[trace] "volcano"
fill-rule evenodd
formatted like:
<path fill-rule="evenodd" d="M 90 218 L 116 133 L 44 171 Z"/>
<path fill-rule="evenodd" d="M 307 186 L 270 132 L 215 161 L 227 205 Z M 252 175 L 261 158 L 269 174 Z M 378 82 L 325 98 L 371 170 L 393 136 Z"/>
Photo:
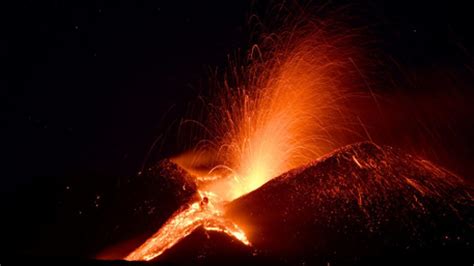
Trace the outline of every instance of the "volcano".
<path fill-rule="evenodd" d="M 259 188 L 226 204 L 224 216 L 241 226 L 245 231 L 251 244 L 247 246 L 223 233 L 205 230 L 200 227 L 154 260 L 182 263 L 223 263 L 234 257 L 233 262 L 315 263 L 345 262 L 352 263 L 363 262 L 370 258 L 412 258 L 413 256 L 432 259 L 444 256 L 472 254 L 473 228 L 473 186 L 456 175 L 421 158 L 406 154 L 392 147 L 380 146 L 370 142 L 362 142 L 343 147 L 311 163 L 274 178 Z M 160 176 L 170 175 L 167 171 L 174 168 L 173 173 L 186 173 L 168 161 L 161 164 Z M 178 179 L 193 188 L 188 177 Z"/>

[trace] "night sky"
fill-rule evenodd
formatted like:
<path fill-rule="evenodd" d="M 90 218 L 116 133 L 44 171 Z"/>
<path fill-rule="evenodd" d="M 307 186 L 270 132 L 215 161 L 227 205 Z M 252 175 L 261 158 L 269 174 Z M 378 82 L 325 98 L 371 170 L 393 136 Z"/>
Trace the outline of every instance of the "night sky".
<path fill-rule="evenodd" d="M 0 234 L 2 255 L 21 254 L 53 254 L 48 240 L 60 223 L 59 216 L 86 215 L 92 217 L 99 216 L 102 196 L 128 178 L 137 174 L 149 149 L 157 137 L 164 139 L 154 151 L 154 159 L 165 158 L 182 150 L 184 145 L 176 140 L 174 123 L 189 111 L 188 103 L 199 95 L 207 81 L 209 70 L 226 66 L 228 54 L 247 50 L 252 41 L 248 18 L 252 13 L 265 14 L 268 1 L 13 1 L 1 4 L 0 56 L 3 67 L 0 81 L 2 132 L 1 142 L 2 166 L 0 183 L 2 223 Z M 379 71 L 393 71 L 399 92 L 411 95 L 429 93 L 438 78 L 449 77 L 449 93 L 455 92 L 467 107 L 472 104 L 474 40 L 471 27 L 473 20 L 469 4 L 455 1 L 438 2 L 422 1 L 332 1 L 331 6 L 349 6 L 368 28 L 381 56 L 394 63 Z M 454 138 L 450 158 L 455 153 L 461 162 L 452 167 L 464 175 L 471 173 L 473 166 L 463 167 L 463 163 L 473 160 L 473 143 L 469 136 L 472 131 L 472 108 L 448 117 L 462 120 L 449 130 Z M 76 250 L 60 250 L 57 255 L 85 256 L 93 252 L 84 239 L 77 241 L 72 237 L 68 246 Z M 95 221 L 91 218 L 80 221 L 90 227 Z M 431 82 L 412 82 L 432 78 Z M 402 80 L 405 74 L 411 81 Z"/>

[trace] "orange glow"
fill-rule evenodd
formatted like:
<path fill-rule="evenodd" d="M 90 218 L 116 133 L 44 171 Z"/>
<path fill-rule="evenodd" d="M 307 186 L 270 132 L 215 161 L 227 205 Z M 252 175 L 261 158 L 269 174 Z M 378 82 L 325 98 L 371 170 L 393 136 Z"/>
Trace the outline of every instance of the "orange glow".
<path fill-rule="evenodd" d="M 311 27 L 310 31 L 302 30 L 300 34 L 282 35 L 280 39 L 274 39 L 268 49 L 266 44 L 260 47 L 254 46 L 249 56 L 250 63 L 245 67 L 232 66 L 231 76 L 227 76 L 219 88 L 220 94 L 217 98 L 218 102 L 210 105 L 210 115 L 206 129 L 211 133 L 209 138 L 201 141 L 193 151 L 172 160 L 196 177 L 196 182 L 201 195 L 201 202 L 195 202 L 177 211 L 150 239 L 125 258 L 129 260 L 150 260 L 156 257 L 201 226 L 205 229 L 223 232 L 247 245 L 251 245 L 245 233 L 240 227 L 225 216 L 225 204 L 258 188 L 271 179 L 289 170 L 311 162 L 337 146 L 341 132 L 346 132 L 350 129 L 339 125 L 347 125 L 342 119 L 344 112 L 342 101 L 347 98 L 348 92 L 343 85 L 348 59 L 347 55 L 349 51 L 342 46 L 348 40 L 344 38 L 328 40 L 322 32 Z M 197 169 L 196 164 L 208 165 L 208 170 Z"/>

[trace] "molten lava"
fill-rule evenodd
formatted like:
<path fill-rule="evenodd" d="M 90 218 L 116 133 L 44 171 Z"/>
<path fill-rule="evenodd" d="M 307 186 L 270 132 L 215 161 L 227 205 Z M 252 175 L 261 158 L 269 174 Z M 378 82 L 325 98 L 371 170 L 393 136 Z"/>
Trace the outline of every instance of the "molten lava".
<path fill-rule="evenodd" d="M 244 233 L 235 223 L 223 217 L 221 209 L 209 201 L 207 197 L 204 197 L 201 202 L 195 202 L 187 206 L 176 212 L 160 230 L 150 238 L 139 248 L 126 257 L 127 260 L 150 260 L 160 255 L 179 241 L 191 233 L 200 226 L 207 230 L 222 232 L 234 237 L 246 245 L 251 245 Z"/>
<path fill-rule="evenodd" d="M 210 117 L 206 124 L 210 136 L 201 141 L 190 155 L 178 157 L 172 160 L 195 176 L 200 196 L 200 201 L 193 202 L 177 211 L 151 238 L 125 258 L 128 260 L 150 260 L 158 256 L 199 227 L 225 233 L 247 245 L 251 245 L 244 231 L 240 226 L 225 217 L 225 204 L 260 187 L 271 179 L 289 170 L 309 163 L 339 145 L 341 135 L 352 130 L 348 126 L 350 122 L 345 121 L 349 116 L 342 103 L 350 93 L 348 87 L 344 85 L 352 57 L 348 43 L 349 37 L 327 39 L 320 29 L 312 25 L 290 34 L 283 34 L 277 39 L 273 39 L 270 45 L 254 46 L 249 56 L 249 62 L 243 67 L 232 66 L 230 73 L 218 87 L 220 94 L 217 98 L 217 102 L 209 106 Z M 210 167 L 207 171 L 196 171 L 196 163 L 205 160 Z"/>

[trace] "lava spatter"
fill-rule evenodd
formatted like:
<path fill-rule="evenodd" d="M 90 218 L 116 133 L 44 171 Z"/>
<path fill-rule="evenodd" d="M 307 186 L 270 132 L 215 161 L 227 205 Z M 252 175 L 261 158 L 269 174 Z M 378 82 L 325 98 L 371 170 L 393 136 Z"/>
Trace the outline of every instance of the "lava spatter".
<path fill-rule="evenodd" d="M 215 230 L 223 232 L 239 240 L 246 245 L 250 244 L 245 233 L 235 222 L 224 217 L 224 205 L 258 188 L 273 178 L 293 168 L 307 164 L 337 146 L 340 135 L 351 131 L 350 123 L 343 123 L 349 116 L 349 111 L 342 116 L 345 107 L 343 103 L 350 95 L 348 86 L 343 86 L 353 65 L 347 56 L 351 54 L 350 37 L 331 36 L 311 23 L 290 34 L 282 34 L 271 47 L 254 48 L 249 55 L 249 64 L 238 73 L 234 71 L 218 88 L 219 94 L 215 103 L 210 104 L 208 131 L 213 133 L 212 138 L 201 140 L 191 155 L 179 156 L 172 160 L 194 176 L 201 199 L 182 208 L 172 215 L 159 231 L 128 256 L 127 260 L 149 260 L 156 257 L 201 226 L 208 230 Z M 194 171 L 193 161 L 202 161 L 203 156 L 208 160 L 207 165 L 212 165 L 208 171 Z M 256 58 L 255 50 L 260 50 L 260 59 Z M 234 85 L 230 80 L 241 80 Z M 264 48 L 268 51 L 263 57 Z"/>

